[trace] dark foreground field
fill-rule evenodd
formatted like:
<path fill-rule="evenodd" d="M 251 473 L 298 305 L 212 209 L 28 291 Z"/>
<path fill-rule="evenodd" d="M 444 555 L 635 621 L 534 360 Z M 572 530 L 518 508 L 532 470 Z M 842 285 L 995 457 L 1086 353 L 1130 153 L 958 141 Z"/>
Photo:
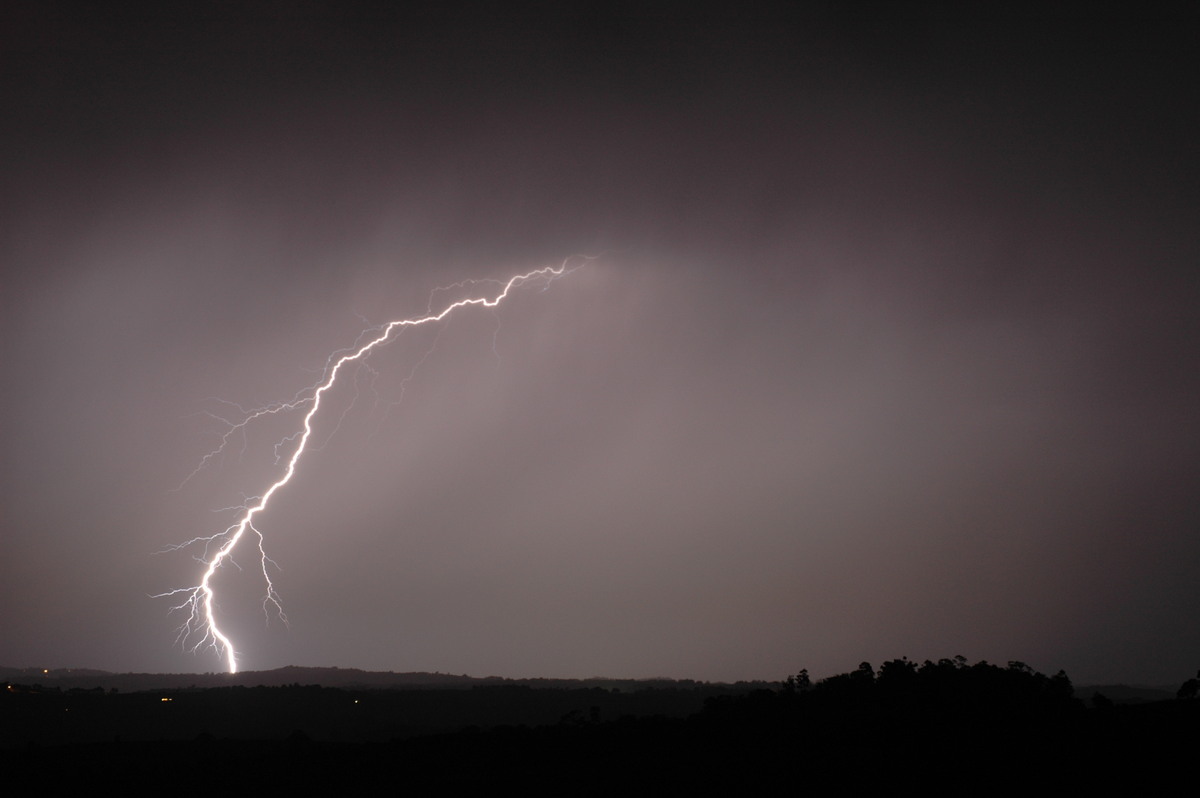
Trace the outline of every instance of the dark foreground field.
<path fill-rule="evenodd" d="M 617 791 L 732 790 L 850 792 L 887 788 L 970 795 L 1033 789 L 1128 786 L 1140 789 L 1189 789 L 1200 735 L 1200 701 L 1171 700 L 1125 705 L 1077 700 L 1064 673 L 1049 678 L 1020 665 L 967 664 L 961 658 L 919 665 L 901 659 L 811 683 L 803 672 L 772 689 L 702 685 L 631 688 L 507 685 L 402 689 L 358 689 L 311 686 L 219 687 L 132 692 L 9 685 L 0 699 L 0 742 L 11 773 L 38 794 L 70 792 L 79 788 L 157 786 L 174 794 L 329 789 L 367 793 L 470 791 L 506 786 L 546 793 L 612 794 Z"/>

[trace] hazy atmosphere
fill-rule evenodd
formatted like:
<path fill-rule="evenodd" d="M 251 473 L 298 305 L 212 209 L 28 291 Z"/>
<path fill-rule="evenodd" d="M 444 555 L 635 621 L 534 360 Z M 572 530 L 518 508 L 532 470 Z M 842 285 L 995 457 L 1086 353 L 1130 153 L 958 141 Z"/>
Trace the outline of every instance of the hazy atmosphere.
<path fill-rule="evenodd" d="M 892 657 L 1018 660 L 1083 681 L 1177 684 L 1200 668 L 1200 527 L 1198 116 L 1194 18 L 1138 22 L 819 15 L 758 18 L 651 12 L 627 18 L 561 12 L 389 19 L 339 17 L 316 2 L 252 18 L 4 12 L 0 208 L 0 665 L 143 671 L 222 671 L 222 657 L 175 641 L 182 615 L 155 594 L 197 584 L 204 550 L 167 547 L 221 531 L 281 474 L 299 415 L 251 427 L 196 472 L 239 411 L 291 399 L 366 328 L 439 309 L 462 292 L 434 288 L 566 264 L 580 267 L 558 280 L 516 288 L 497 309 L 466 308 L 443 323 L 406 331 L 329 390 L 298 473 L 257 519 L 289 625 L 263 613 L 264 584 L 249 538 L 218 575 L 218 613 L 245 670 L 305 665 L 509 676 L 779 679 L 805 666 L 817 676 Z"/>

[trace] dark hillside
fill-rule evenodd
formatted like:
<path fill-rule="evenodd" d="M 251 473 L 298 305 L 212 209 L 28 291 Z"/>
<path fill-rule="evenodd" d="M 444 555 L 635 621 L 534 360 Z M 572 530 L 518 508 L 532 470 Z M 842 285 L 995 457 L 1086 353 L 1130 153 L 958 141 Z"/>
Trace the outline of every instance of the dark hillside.
<path fill-rule="evenodd" d="M 1031 787 L 1070 789 L 1120 785 L 1149 791 L 1185 776 L 1200 737 L 1200 701 L 1179 699 L 1138 704 L 1091 706 L 1075 698 L 1067 675 L 1045 676 L 1016 661 L 1004 667 L 959 659 L 917 664 L 903 658 L 811 683 L 804 671 L 773 689 L 743 691 L 698 687 L 624 692 L 603 688 L 537 689 L 520 685 L 450 690 L 345 690 L 319 687 L 229 688 L 132 694 L 9 687 L 2 698 L 3 744 L 52 791 L 87 784 L 149 784 L 177 778 L 196 763 L 220 763 L 220 773 L 245 789 L 374 787 L 465 790 L 508 784 L 547 793 L 569 785 L 572 792 L 607 795 L 618 789 L 765 789 L 871 790 L 911 786 L 937 794 L 998 794 Z"/>

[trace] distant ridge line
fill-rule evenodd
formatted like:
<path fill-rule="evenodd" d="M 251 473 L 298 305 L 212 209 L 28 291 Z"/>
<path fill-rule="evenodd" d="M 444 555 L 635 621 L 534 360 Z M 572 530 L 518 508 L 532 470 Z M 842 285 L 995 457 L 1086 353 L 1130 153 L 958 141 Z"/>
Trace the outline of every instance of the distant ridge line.
<path fill-rule="evenodd" d="M 367 671 L 353 668 L 302 666 L 290 665 L 266 671 L 246 671 L 235 674 L 221 673 L 115 673 L 92 669 L 56 669 L 0 667 L 0 679 L 13 683 L 36 684 L 63 689 L 99 689 L 132 692 L 152 690 L 230 687 L 278 687 L 292 685 L 315 685 L 334 688 L 398 689 L 470 689 L 476 687 L 505 686 L 556 689 L 600 688 L 626 691 L 652 689 L 687 689 L 702 686 L 720 686 L 726 683 L 667 678 L 633 679 L 594 677 L 584 679 L 479 677 L 432 672 Z M 735 683 L 738 689 L 774 688 L 778 683 L 761 681 Z"/>

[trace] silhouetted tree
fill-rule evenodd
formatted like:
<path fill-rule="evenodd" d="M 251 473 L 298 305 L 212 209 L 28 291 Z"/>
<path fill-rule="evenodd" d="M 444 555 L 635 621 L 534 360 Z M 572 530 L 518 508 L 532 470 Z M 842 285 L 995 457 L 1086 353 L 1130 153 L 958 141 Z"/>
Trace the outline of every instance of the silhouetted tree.
<path fill-rule="evenodd" d="M 888 683 L 909 684 L 916 675 L 917 665 L 905 657 L 901 659 L 884 662 L 879 671 L 878 679 L 881 684 Z"/>
<path fill-rule="evenodd" d="M 1198 671 L 1195 678 L 1189 679 L 1182 684 L 1177 693 L 1177 698 L 1182 699 L 1195 699 L 1200 692 L 1200 671 Z"/>
<path fill-rule="evenodd" d="M 788 676 L 784 682 L 784 690 L 787 692 L 804 692 L 811 688 L 812 684 L 807 669 L 801 669 L 795 676 Z"/>

